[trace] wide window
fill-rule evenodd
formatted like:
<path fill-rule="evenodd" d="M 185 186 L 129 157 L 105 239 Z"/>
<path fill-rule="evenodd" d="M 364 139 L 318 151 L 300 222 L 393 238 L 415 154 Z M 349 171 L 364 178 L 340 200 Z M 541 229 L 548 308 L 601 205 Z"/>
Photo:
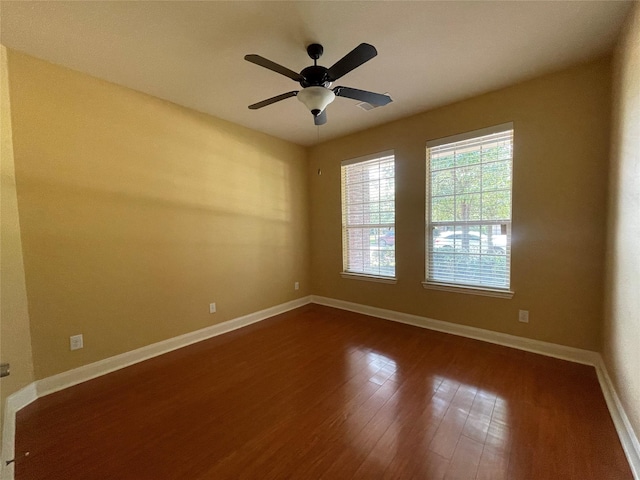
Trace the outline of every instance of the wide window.
<path fill-rule="evenodd" d="M 510 296 L 511 221 L 512 203 L 513 124 L 504 124 L 498 126 L 434 141 L 427 143 L 426 255 L 427 263 L 425 288 L 465 287 L 472 293 L 483 293 Z"/>
<path fill-rule="evenodd" d="M 373 279 L 391 280 L 395 278 L 395 172 L 394 155 L 392 151 L 342 162 L 342 224 L 343 258 L 343 276 L 356 276 Z"/>

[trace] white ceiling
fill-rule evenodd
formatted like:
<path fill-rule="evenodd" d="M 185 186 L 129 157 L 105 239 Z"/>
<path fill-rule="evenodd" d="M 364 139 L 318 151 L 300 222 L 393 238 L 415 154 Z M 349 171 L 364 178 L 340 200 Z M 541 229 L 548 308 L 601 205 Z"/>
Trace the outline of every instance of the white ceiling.
<path fill-rule="evenodd" d="M 201 2 L 182 1 L 132 2 L 55 1 L 50 2 L 0 1 L 1 41 L 5 46 L 303 145 L 315 144 L 319 135 L 310 113 L 294 97 L 256 111 L 248 110 L 247 105 L 300 87 L 294 81 L 243 60 L 244 54 L 256 53 L 298 72 L 313 63 L 304 50 L 309 43 L 321 43 L 326 51 L 319 64 L 329 67 L 361 42 L 374 44 L 379 56 L 340 79 L 338 84 L 382 93 L 389 92 L 394 102 L 368 112 L 356 107 L 356 101 L 340 97 L 327 108 L 328 123 L 320 128 L 320 141 L 333 138 L 488 91 L 603 55 L 611 50 L 631 2 L 606 1 L 410 2 L 399 1 Z"/>

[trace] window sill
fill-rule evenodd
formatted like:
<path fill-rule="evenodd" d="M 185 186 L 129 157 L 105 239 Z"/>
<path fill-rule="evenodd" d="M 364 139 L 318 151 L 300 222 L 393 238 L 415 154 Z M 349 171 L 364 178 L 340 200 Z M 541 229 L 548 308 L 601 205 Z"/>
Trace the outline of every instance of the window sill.
<path fill-rule="evenodd" d="M 422 281 L 422 284 L 424 289 L 430 289 L 450 292 L 486 296 L 490 297 L 511 299 L 514 295 L 515 292 L 508 290 L 486 288 L 480 287 L 464 286 L 433 282 Z"/>
<path fill-rule="evenodd" d="M 343 278 L 350 279 L 361 280 L 379 283 L 392 284 L 396 284 L 397 281 L 395 277 L 383 277 L 371 275 L 364 274 L 360 274 L 348 272 L 341 272 L 340 274 Z"/>

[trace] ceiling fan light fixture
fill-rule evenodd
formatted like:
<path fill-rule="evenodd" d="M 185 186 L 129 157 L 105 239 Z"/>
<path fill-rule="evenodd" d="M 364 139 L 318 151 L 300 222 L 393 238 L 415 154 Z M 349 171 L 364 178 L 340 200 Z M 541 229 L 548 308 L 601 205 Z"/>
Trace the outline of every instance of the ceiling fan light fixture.
<path fill-rule="evenodd" d="M 327 88 L 319 86 L 311 86 L 305 88 L 298 92 L 297 97 L 312 113 L 314 116 L 318 116 L 329 104 L 335 100 L 335 95 L 333 91 Z"/>

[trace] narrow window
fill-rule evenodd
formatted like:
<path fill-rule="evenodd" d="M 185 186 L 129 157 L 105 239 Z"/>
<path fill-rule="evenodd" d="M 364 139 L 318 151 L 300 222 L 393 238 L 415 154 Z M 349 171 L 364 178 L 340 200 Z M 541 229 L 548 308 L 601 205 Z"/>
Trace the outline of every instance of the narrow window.
<path fill-rule="evenodd" d="M 427 143 L 426 248 L 426 277 L 425 288 L 453 287 L 510 292 L 513 137 L 513 124 L 505 124 L 435 141 Z"/>
<path fill-rule="evenodd" d="M 395 168 L 393 151 L 361 158 L 344 161 L 341 168 L 342 186 L 342 232 L 343 254 L 343 276 L 364 276 L 373 279 L 395 279 Z"/>

